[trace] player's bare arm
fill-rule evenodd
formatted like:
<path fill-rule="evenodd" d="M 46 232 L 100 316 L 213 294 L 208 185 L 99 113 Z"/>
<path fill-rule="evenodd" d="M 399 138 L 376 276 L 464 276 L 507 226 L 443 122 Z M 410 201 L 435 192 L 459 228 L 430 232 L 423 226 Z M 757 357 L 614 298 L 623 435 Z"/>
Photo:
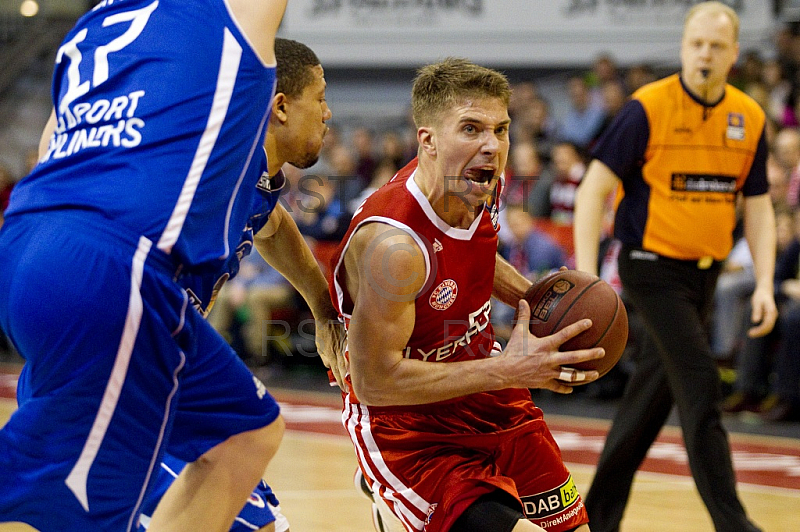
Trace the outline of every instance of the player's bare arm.
<path fill-rule="evenodd" d="M 498 253 L 496 257 L 495 272 L 493 288 L 493 296 L 502 302 L 516 308 L 520 299 L 522 299 L 524 295 L 532 283 L 509 263 Z"/>
<path fill-rule="evenodd" d="M 276 61 L 274 51 L 274 39 L 281 21 L 287 4 L 287 0 L 227 0 L 234 17 L 256 52 L 265 64 L 274 65 Z"/>
<path fill-rule="evenodd" d="M 316 343 L 318 352 L 325 366 L 331 369 L 338 384 L 343 387 L 343 377 L 347 371 L 347 363 L 343 353 L 345 333 L 330 299 L 327 282 L 318 265 L 317 261 L 294 221 L 282 205 L 278 202 L 267 223 L 254 237 L 255 247 L 267 263 L 287 279 L 302 296 L 311 310 L 316 323 Z"/>
<path fill-rule="evenodd" d="M 375 406 L 418 404 L 437 402 L 478 392 L 510 388 L 545 388 L 568 394 L 572 389 L 557 381 L 561 371 L 561 366 L 603 356 L 602 348 L 562 353 L 557 350 L 560 345 L 591 326 L 590 320 L 583 320 L 564 329 L 554 335 L 539 339 L 530 334 L 522 324 L 515 329 L 504 356 L 443 364 L 403 358 L 403 353 L 412 332 L 415 318 L 415 296 L 423 287 L 426 274 L 424 256 L 414 239 L 405 232 L 381 223 L 371 223 L 360 228 L 354 235 L 345 256 L 346 284 L 355 303 L 348 338 L 351 377 L 356 395 L 362 403 Z M 529 310 L 523 301 L 520 319 L 527 321 Z M 588 380 L 597 379 L 596 372 L 589 372 Z"/>
<path fill-rule="evenodd" d="M 38 147 L 38 155 L 40 159 L 46 154 L 49 148 L 49 142 L 55 130 L 56 120 L 55 110 L 53 109 L 41 135 Z"/>

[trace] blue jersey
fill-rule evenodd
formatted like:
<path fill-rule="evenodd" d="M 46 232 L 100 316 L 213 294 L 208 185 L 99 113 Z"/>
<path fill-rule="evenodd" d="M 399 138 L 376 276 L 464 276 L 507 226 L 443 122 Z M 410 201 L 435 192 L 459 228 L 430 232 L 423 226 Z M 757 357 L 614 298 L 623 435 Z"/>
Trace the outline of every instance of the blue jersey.
<path fill-rule="evenodd" d="M 275 84 L 275 69 L 263 64 L 237 26 L 222 0 L 193 0 L 192 10 L 186 10 L 184 0 L 126 0 L 102 3 L 82 17 L 67 36 L 57 54 L 53 86 L 57 125 L 47 152 L 36 169 L 16 186 L 6 215 L 10 217 L 32 211 L 76 209 L 101 213 L 111 223 L 127 227 L 132 232 L 146 237 L 185 269 L 218 270 L 236 247 L 250 211 L 263 163 L 262 145 Z"/>
<path fill-rule="evenodd" d="M 189 301 L 203 316 L 207 316 L 213 306 L 214 302 L 219 291 L 226 281 L 236 276 L 239 270 L 240 262 L 251 253 L 254 243 L 254 237 L 267 223 L 271 214 L 278 202 L 280 194 L 285 183 L 285 177 L 282 171 L 270 178 L 265 168 L 256 186 L 257 191 L 252 200 L 250 215 L 233 253 L 229 254 L 220 271 L 196 272 L 179 277 L 178 282 L 187 292 L 189 296 Z"/>

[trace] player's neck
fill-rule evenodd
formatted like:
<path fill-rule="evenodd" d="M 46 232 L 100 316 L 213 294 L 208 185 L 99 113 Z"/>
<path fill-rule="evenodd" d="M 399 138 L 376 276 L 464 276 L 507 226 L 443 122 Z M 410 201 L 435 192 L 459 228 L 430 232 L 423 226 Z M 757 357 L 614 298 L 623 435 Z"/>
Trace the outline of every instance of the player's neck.
<path fill-rule="evenodd" d="M 467 228 L 471 226 L 480 208 L 474 208 L 465 202 L 465 198 L 448 190 L 444 185 L 445 179 L 438 176 L 433 167 L 426 165 L 421 160 L 413 179 L 429 202 L 434 211 L 442 221 L 455 228 Z"/>
<path fill-rule="evenodd" d="M 265 138 L 264 146 L 267 156 L 267 171 L 271 177 L 276 175 L 286 161 L 286 158 L 280 156 L 276 137 L 268 132 Z"/>

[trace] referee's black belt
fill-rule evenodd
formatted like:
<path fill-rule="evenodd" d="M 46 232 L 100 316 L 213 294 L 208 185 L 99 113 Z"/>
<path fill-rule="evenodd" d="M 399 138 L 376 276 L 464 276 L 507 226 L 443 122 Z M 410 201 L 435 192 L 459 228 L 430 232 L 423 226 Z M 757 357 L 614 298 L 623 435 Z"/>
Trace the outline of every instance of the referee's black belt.
<path fill-rule="evenodd" d="M 627 254 L 630 260 L 640 260 L 654 262 L 660 262 L 678 264 L 693 267 L 700 270 L 707 270 L 721 263 L 710 256 L 704 256 L 697 259 L 677 259 L 660 255 L 656 253 L 639 248 L 624 246 L 622 252 Z"/>

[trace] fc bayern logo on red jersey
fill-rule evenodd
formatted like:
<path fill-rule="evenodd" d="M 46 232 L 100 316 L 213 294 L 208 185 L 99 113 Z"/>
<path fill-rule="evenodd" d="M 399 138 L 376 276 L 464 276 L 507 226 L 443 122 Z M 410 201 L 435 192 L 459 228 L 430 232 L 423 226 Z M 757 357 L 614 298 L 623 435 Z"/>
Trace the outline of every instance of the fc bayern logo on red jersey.
<path fill-rule="evenodd" d="M 451 279 L 446 279 L 432 292 L 429 301 L 433 309 L 438 310 L 445 310 L 453 304 L 457 297 L 458 289 L 456 282 Z"/>

